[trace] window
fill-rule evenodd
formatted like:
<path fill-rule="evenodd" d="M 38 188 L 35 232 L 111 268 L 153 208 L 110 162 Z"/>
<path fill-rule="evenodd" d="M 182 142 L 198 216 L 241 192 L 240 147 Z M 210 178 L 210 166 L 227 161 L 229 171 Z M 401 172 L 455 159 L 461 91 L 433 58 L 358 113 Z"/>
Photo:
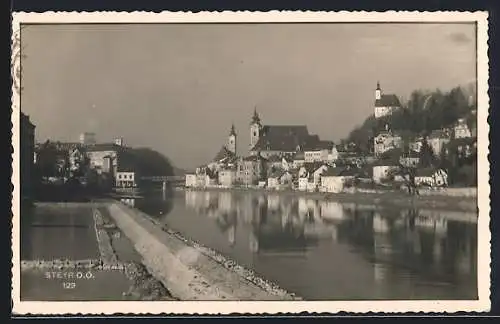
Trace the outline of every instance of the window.
<path fill-rule="evenodd" d="M 257 136 L 257 132 L 255 130 L 253 133 L 254 138 L 255 137 Z"/>

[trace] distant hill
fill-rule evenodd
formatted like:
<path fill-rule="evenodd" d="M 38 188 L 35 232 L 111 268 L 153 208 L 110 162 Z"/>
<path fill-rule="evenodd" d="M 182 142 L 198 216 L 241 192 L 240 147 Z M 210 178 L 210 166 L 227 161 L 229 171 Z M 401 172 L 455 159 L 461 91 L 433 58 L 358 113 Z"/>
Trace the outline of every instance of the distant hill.
<path fill-rule="evenodd" d="M 186 170 L 173 166 L 173 175 L 176 176 L 184 176 L 186 174 Z"/>

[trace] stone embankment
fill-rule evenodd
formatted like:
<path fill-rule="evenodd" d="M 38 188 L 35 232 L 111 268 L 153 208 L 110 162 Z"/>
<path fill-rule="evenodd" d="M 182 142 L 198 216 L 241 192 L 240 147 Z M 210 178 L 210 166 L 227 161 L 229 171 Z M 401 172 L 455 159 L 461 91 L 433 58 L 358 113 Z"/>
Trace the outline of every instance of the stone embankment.
<path fill-rule="evenodd" d="M 123 233 L 132 241 L 137 252 L 142 256 L 144 264 L 153 276 L 162 282 L 174 296 L 182 300 L 296 300 L 300 298 L 259 277 L 254 273 L 217 253 L 165 228 L 159 223 L 148 215 L 119 203 L 110 203 L 109 208 L 110 215 Z"/>
<path fill-rule="evenodd" d="M 21 300 L 28 300 L 175 300 L 161 282 L 155 279 L 141 262 L 141 258 L 136 253 L 132 245 L 113 222 L 107 213 L 107 203 L 39 203 L 34 207 L 43 208 L 43 211 L 58 214 L 62 219 L 74 213 L 76 207 L 85 212 L 81 213 L 78 217 L 94 219 L 90 223 L 94 224 L 95 238 L 87 237 L 88 241 L 96 239 L 99 257 L 79 260 L 72 259 L 22 260 L 20 265 L 21 271 Z M 41 223 L 39 217 L 34 217 L 35 223 Z"/>

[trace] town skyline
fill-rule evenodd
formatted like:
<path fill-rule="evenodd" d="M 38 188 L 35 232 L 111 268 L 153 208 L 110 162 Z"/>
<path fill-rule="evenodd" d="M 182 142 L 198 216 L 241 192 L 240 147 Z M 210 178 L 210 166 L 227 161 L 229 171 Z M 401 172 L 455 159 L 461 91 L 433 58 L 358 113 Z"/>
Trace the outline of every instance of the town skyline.
<path fill-rule="evenodd" d="M 456 86 L 466 85 L 475 81 L 475 27 L 469 24 L 314 24 L 310 26 L 278 25 L 257 25 L 196 25 L 133 25 L 94 25 L 28 26 L 22 30 L 23 54 L 23 76 L 22 111 L 30 115 L 37 128 L 37 141 L 48 139 L 77 142 L 81 132 L 96 132 L 98 142 L 111 142 L 116 137 L 123 137 L 127 145 L 148 146 L 167 156 L 178 167 L 191 168 L 211 160 L 226 141 L 232 124 L 236 127 L 238 153 L 243 155 L 248 151 L 250 136 L 249 124 L 255 107 L 264 124 L 281 124 L 304 125 L 323 139 L 337 142 L 373 112 L 374 93 L 377 81 L 386 92 L 407 98 L 413 90 L 438 88 L 444 91 Z M 157 42 L 161 35 L 167 37 L 168 42 Z M 324 70 L 330 66 L 332 72 Z"/>

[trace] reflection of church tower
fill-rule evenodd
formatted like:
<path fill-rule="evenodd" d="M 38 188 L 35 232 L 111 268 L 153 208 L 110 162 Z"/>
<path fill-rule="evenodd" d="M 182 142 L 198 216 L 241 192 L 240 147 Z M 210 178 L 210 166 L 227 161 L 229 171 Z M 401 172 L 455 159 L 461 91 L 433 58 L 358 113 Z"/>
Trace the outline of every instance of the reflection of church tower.
<path fill-rule="evenodd" d="M 256 144 L 260 136 L 260 134 L 262 127 L 259 115 L 255 108 L 254 113 L 250 126 L 250 149 L 252 149 Z"/>
<path fill-rule="evenodd" d="M 226 147 L 228 150 L 234 154 L 236 154 L 236 140 L 237 136 L 235 130 L 234 123 L 231 128 Z"/>

